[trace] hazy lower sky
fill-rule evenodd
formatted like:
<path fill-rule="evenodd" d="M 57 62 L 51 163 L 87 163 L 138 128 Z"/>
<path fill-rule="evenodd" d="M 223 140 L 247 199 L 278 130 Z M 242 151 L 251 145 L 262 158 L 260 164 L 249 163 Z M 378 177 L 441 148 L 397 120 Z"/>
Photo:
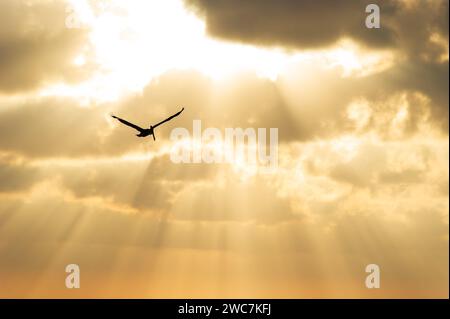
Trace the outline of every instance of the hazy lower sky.
<path fill-rule="evenodd" d="M 223 297 L 247 298 L 386 297 L 448 297 L 449 243 L 449 92 L 448 0 L 380 0 L 381 29 L 365 28 L 366 5 L 375 1 L 203 0 L 126 1 L 74 0 L 0 0 L 0 297 L 91 297 L 200 298 Z M 278 168 L 268 174 L 242 160 L 227 164 L 175 164 L 170 160 L 171 128 L 184 127 L 190 131 L 197 118 L 205 128 L 278 128 Z M 136 138 L 134 131 L 111 118 L 111 112 L 146 128 L 183 108 L 183 114 L 156 130 L 157 140 Z M 78 263 L 81 270 L 81 289 L 65 289 L 65 266 Z M 381 271 L 381 289 L 365 288 L 366 265 L 377 264 Z"/>

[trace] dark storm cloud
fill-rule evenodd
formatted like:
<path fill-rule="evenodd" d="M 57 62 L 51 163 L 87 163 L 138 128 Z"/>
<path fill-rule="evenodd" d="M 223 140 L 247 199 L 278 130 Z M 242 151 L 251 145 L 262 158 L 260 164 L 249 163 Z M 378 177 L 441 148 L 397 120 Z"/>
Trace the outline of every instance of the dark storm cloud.
<path fill-rule="evenodd" d="M 438 32 L 448 36 L 448 1 L 398 1 L 390 0 L 379 2 L 363 0 L 343 0 L 339 1 L 331 0 L 320 1 L 306 0 L 252 0 L 248 1 L 228 0 L 209 1 L 205 0 L 185 0 L 187 6 L 195 11 L 205 19 L 209 33 L 218 37 L 261 45 L 275 45 L 305 49 L 329 46 L 340 39 L 347 37 L 369 46 L 406 46 L 418 48 L 423 48 L 431 32 Z M 365 21 L 368 14 L 365 10 L 367 5 L 372 3 L 379 4 L 381 15 L 381 29 L 368 29 L 365 25 Z"/>
<path fill-rule="evenodd" d="M 68 14 L 66 10 L 69 5 L 64 1 L 45 1 L 5 0 L 0 2 L 0 19 L 1 23 L 0 36 L 0 92 L 22 91 L 34 88 L 48 81 L 76 81 L 86 76 L 86 70 L 72 65 L 72 61 L 81 51 L 86 43 L 86 31 L 79 29 L 70 29 L 65 26 L 65 20 Z"/>
<path fill-rule="evenodd" d="M 233 40 L 261 45 L 271 45 L 296 48 L 316 48 L 330 45 L 343 37 L 350 37 L 371 46 L 389 46 L 394 42 L 395 33 L 388 25 L 377 32 L 370 30 L 365 27 L 366 12 L 365 14 L 366 5 L 374 1 L 357 1 L 353 0 L 343 1 L 328 0 L 322 1 L 307 0 L 303 1 L 283 0 L 279 1 L 271 0 L 252 0 L 248 1 L 228 0 L 209 1 L 205 0 L 186 0 L 188 7 L 193 8 L 206 20 L 207 30 L 211 35 Z M 387 1 L 382 4 L 383 19 L 393 16 L 399 8 L 393 1 Z"/>

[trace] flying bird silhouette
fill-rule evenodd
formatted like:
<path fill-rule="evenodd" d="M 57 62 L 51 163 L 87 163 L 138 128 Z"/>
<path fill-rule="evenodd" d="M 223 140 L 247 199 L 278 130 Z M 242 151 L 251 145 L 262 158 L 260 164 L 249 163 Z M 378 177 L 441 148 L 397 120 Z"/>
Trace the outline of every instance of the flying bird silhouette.
<path fill-rule="evenodd" d="M 135 129 L 140 132 L 135 136 L 141 137 L 145 137 L 151 135 L 152 135 L 154 140 L 156 140 L 155 138 L 154 129 L 160 125 L 168 121 L 169 121 L 183 112 L 184 108 L 184 106 L 180 111 L 171 116 L 164 120 L 154 125 L 151 125 L 150 128 L 146 129 L 140 127 L 136 125 L 118 117 L 112 114 L 110 115 L 114 118 L 118 120 L 122 123 Z"/>

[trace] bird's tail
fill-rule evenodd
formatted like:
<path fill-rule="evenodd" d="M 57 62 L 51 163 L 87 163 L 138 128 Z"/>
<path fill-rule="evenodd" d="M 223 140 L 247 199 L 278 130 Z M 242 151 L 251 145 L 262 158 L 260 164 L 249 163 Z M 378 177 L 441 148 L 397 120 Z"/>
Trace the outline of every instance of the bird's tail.
<path fill-rule="evenodd" d="M 151 132 L 152 138 L 153 136 L 154 142 L 156 140 L 154 132 L 154 130 L 153 126 L 150 126 Z"/>

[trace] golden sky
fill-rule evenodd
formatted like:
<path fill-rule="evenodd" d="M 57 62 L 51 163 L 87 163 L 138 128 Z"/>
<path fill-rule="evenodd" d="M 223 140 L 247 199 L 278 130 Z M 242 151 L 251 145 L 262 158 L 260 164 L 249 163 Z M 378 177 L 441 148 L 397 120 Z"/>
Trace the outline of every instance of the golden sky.
<path fill-rule="evenodd" d="M 313 298 L 448 297 L 449 201 L 449 91 L 448 0 L 388 0 L 381 2 L 381 29 L 365 28 L 367 1 L 214 0 L 126 0 L 0 0 L 0 297 L 196 298 Z M 184 127 L 190 131 L 196 118 L 206 127 L 278 128 L 278 169 L 267 174 L 244 161 L 222 164 L 175 164 L 170 160 L 171 128 Z M 144 127 L 176 112 L 184 105 L 183 115 L 157 129 L 157 140 L 136 138 L 133 131 L 110 117 L 111 112 Z M 65 266 L 78 263 L 81 271 L 81 289 L 65 288 Z M 378 264 L 381 271 L 381 289 L 365 288 L 366 265 Z"/>

